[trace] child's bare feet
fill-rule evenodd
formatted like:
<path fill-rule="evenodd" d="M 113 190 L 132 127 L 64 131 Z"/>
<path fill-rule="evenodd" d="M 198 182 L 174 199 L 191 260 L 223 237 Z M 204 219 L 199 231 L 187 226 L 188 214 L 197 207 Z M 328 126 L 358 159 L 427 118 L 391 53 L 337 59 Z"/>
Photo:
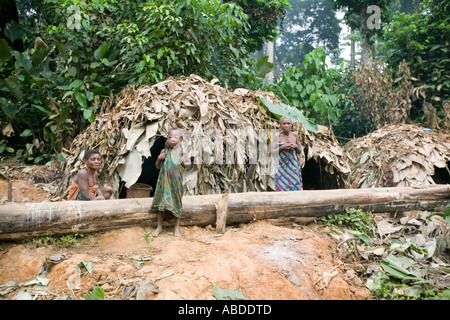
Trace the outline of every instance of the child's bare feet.
<path fill-rule="evenodd" d="M 158 228 L 154 230 L 151 235 L 154 237 L 156 237 L 162 232 L 162 228 Z"/>
<path fill-rule="evenodd" d="M 157 228 L 152 232 L 152 236 L 155 237 L 156 237 L 162 232 L 163 220 L 164 219 L 163 212 L 159 212 L 158 215 L 158 221 Z"/>
<path fill-rule="evenodd" d="M 173 234 L 175 235 L 173 236 L 180 237 L 181 235 L 181 234 L 179 230 L 180 218 L 176 218 L 175 221 Z"/>

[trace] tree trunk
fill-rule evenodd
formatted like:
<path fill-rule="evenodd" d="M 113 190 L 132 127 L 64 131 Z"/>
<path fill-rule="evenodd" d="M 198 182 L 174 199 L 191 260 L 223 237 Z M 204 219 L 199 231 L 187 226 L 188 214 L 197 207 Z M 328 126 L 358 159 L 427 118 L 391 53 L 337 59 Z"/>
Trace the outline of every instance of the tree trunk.
<path fill-rule="evenodd" d="M 253 192 L 228 194 L 227 201 L 219 202 L 224 196 L 219 194 L 209 195 L 189 196 L 183 197 L 183 212 L 180 224 L 185 226 L 194 225 L 203 226 L 216 224 L 217 218 L 216 207 L 226 213 L 226 225 L 244 223 L 262 219 L 277 219 L 285 217 L 318 217 L 332 213 L 340 213 L 351 207 L 361 207 L 364 211 L 379 212 L 386 212 L 412 210 L 435 210 L 450 203 L 450 185 L 435 185 L 421 188 L 387 188 L 315 190 L 284 192 Z M 93 232 L 133 226 L 157 226 L 157 213 L 149 211 L 153 198 L 135 198 L 98 201 L 71 201 L 17 204 L 13 203 L 0 206 L 0 240 L 19 240 L 38 236 Z M 173 227 L 173 221 L 166 219 L 165 224 Z"/>
<path fill-rule="evenodd" d="M 361 58 L 361 62 L 363 62 L 366 67 L 371 68 L 372 62 L 372 50 L 370 42 L 370 35 L 366 34 L 362 34 L 362 45 Z"/>
<path fill-rule="evenodd" d="M 268 41 L 266 43 L 266 54 L 268 57 L 268 62 L 273 63 L 274 63 L 274 42 Z M 273 79 L 273 70 L 266 75 L 266 76 L 271 82 Z"/>
<path fill-rule="evenodd" d="M 367 67 L 371 68 L 372 60 L 373 59 L 372 55 L 372 51 L 370 39 L 371 37 L 371 33 L 367 25 L 368 13 L 366 12 L 367 8 L 363 6 L 360 12 L 360 16 L 361 20 L 360 30 L 362 41 L 361 48 L 362 46 L 361 55 L 361 62 Z"/>
<path fill-rule="evenodd" d="M 351 41 L 351 46 L 350 63 L 350 67 L 353 68 L 355 67 L 355 41 L 353 37 L 354 33 L 354 31 L 352 27 L 351 29 L 351 36 L 352 34 Z"/>

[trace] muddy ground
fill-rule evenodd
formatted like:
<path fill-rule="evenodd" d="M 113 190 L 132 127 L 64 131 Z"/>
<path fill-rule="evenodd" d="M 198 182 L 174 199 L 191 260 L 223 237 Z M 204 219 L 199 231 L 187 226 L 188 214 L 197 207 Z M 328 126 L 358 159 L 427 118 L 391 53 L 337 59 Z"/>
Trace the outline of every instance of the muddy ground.
<path fill-rule="evenodd" d="M 213 227 L 181 227 L 182 237 L 174 237 L 171 228 L 166 228 L 160 236 L 153 238 L 150 234 L 153 228 L 137 226 L 76 237 L 76 244 L 68 246 L 69 241 L 42 245 L 42 240 L 35 239 L 20 243 L 0 243 L 0 299 L 9 300 L 24 297 L 41 300 L 60 299 L 85 299 L 85 293 L 101 286 L 105 294 L 105 299 L 116 300 L 143 298 L 148 300 L 185 299 L 201 300 L 216 299 L 213 293 L 214 284 L 218 289 L 237 290 L 248 299 L 277 300 L 361 300 L 370 299 L 370 293 L 357 273 L 358 263 L 344 263 L 336 242 L 315 224 L 301 225 L 292 224 L 280 225 L 279 219 L 236 226 L 228 226 L 224 235 L 218 235 Z M 11 188 L 13 200 L 17 202 L 49 201 L 50 194 L 29 181 L 15 180 Z M 37 283 L 36 279 L 46 259 L 54 260 L 44 277 L 44 283 Z M 0 181 L 0 199 L 4 199 L 7 194 L 7 181 Z M 76 267 L 81 263 L 88 267 Z"/>

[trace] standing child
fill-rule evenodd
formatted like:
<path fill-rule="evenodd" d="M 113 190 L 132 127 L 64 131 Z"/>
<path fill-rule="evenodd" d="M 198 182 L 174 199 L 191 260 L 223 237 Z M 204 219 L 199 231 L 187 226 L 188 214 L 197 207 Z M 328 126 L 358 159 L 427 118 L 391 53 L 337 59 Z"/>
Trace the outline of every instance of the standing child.
<path fill-rule="evenodd" d="M 87 201 L 92 200 L 102 200 L 109 199 L 113 193 L 113 188 L 109 186 L 105 186 L 102 188 L 97 187 L 98 173 L 97 171 L 101 164 L 102 160 L 100 152 L 94 149 L 91 149 L 86 151 L 83 158 L 86 168 L 80 170 L 75 177 L 69 190 L 68 200 L 83 200 Z"/>
<path fill-rule="evenodd" d="M 181 236 L 179 229 L 180 218 L 182 213 L 183 180 L 182 176 L 183 168 L 191 164 L 183 159 L 183 151 L 180 143 L 182 140 L 181 129 L 174 127 L 169 130 L 165 149 L 163 149 L 158 157 L 155 165 L 160 171 L 151 208 L 152 211 L 158 211 L 158 224 L 152 235 L 156 237 L 161 233 L 164 216 L 164 212 L 171 212 L 175 218 L 175 223 L 173 232 L 175 236 Z"/>

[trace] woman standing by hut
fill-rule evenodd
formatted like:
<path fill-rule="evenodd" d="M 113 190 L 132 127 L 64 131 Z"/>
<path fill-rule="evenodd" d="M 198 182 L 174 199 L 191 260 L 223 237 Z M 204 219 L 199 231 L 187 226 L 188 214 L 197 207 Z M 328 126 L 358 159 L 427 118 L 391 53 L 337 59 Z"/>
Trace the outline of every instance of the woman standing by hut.
<path fill-rule="evenodd" d="M 288 117 L 281 117 L 280 122 L 281 132 L 274 135 L 271 148 L 272 154 L 278 158 L 275 175 L 276 185 L 276 191 L 290 191 L 303 190 L 303 187 L 301 171 L 301 167 L 298 155 L 301 151 L 301 147 L 299 138 L 297 134 L 291 131 L 292 127 L 292 120 Z"/>

